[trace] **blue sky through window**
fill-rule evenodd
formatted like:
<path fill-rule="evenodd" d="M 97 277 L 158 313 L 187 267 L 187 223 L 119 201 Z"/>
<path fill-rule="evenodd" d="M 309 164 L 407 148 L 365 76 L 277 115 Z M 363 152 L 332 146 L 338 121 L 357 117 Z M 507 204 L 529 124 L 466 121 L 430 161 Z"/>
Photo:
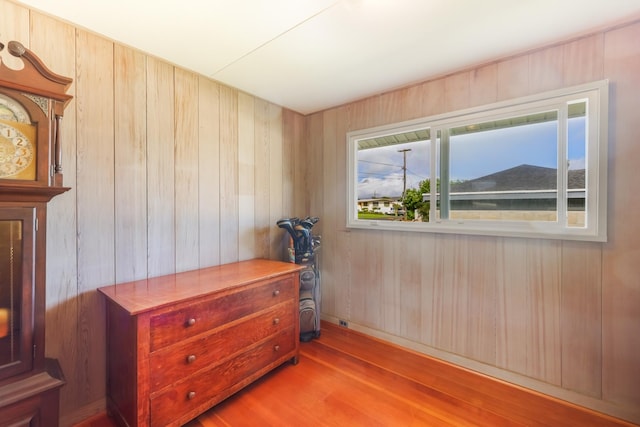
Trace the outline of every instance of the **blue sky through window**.
<path fill-rule="evenodd" d="M 548 121 L 540 123 L 502 128 L 495 130 L 458 135 L 450 137 L 450 180 L 465 180 L 474 179 L 524 164 L 552 168 L 557 168 L 557 121 Z M 422 141 L 409 143 L 392 145 L 358 151 L 358 198 L 387 197 L 398 197 L 402 194 L 404 153 L 400 150 L 410 149 L 406 154 L 406 188 L 418 188 L 419 182 L 430 177 L 430 141 Z M 568 122 L 568 145 L 567 150 L 570 169 L 585 169 L 586 121 L 584 116 L 572 118 Z"/>

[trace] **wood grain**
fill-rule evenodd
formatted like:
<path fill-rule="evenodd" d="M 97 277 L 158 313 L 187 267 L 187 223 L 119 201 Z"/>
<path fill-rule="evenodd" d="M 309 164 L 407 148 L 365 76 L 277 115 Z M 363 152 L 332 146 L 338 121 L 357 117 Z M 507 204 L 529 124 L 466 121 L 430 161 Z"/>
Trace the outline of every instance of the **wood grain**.
<path fill-rule="evenodd" d="M 559 241 L 521 240 L 504 238 L 497 249 L 498 269 L 497 284 L 498 288 L 497 327 L 497 366 L 543 380 L 549 383 L 559 385 L 561 364 L 560 343 L 560 272 L 557 260 L 561 259 Z M 529 357 L 534 353 L 537 357 Z"/>
<path fill-rule="evenodd" d="M 639 271 L 640 247 L 638 243 L 640 227 L 636 214 L 640 208 L 638 193 L 632 190 L 628 183 L 637 182 L 637 170 L 640 159 L 640 152 L 635 125 L 638 121 L 640 108 L 638 93 L 640 82 L 640 47 L 636 41 L 640 36 L 640 22 L 606 33 L 604 43 L 604 73 L 611 81 L 611 101 L 609 125 L 609 242 L 603 246 L 602 271 L 603 349 L 603 398 L 625 404 L 633 408 L 640 408 L 640 335 L 638 329 L 640 322 L 640 276 Z"/>
<path fill-rule="evenodd" d="M 115 233 L 116 282 L 128 281 L 147 277 L 147 171 L 145 166 L 147 161 L 146 96 L 146 59 L 144 55 L 131 49 L 116 45 L 114 49 L 115 73 L 114 88 L 115 92 L 114 127 L 115 136 L 114 147 L 115 162 L 118 166 L 118 172 L 115 176 L 114 188 L 116 200 L 123 201 L 115 205 Z"/>
<path fill-rule="evenodd" d="M 115 282 L 114 238 L 114 128 L 113 43 L 84 31 L 76 31 L 77 54 L 76 58 L 77 156 L 77 225 L 79 232 L 77 238 L 77 251 L 78 273 L 77 280 L 78 315 L 76 324 L 78 360 L 84 361 L 73 369 L 77 370 L 78 386 L 75 390 L 75 405 L 81 405 L 100 399 L 104 394 L 103 382 L 98 379 L 105 375 L 106 350 L 104 340 L 95 340 L 95 331 L 103 330 L 105 323 L 105 311 L 95 290 L 98 286 Z"/>
<path fill-rule="evenodd" d="M 255 230 L 259 228 L 257 221 L 258 212 L 263 212 L 263 209 L 256 210 L 257 196 L 259 194 L 268 200 L 268 196 L 264 196 L 261 192 L 256 192 L 256 180 L 255 176 L 256 164 L 255 146 L 256 142 L 255 133 L 256 121 L 255 106 L 256 102 L 254 98 L 244 93 L 238 93 L 238 165 L 239 215 L 239 260 L 246 260 L 258 256 L 263 257 L 267 254 L 263 252 L 257 254 L 256 247 Z M 261 161 L 259 165 L 265 165 Z M 265 206 L 259 203 L 258 206 Z"/>
<path fill-rule="evenodd" d="M 283 155 L 283 124 L 282 107 L 269 102 L 267 112 L 268 112 L 269 146 L 269 186 L 270 190 L 269 207 L 269 223 L 268 232 L 269 250 L 267 257 L 271 259 L 286 260 L 286 254 L 285 250 L 288 245 L 288 240 L 282 237 L 281 230 L 277 229 L 276 222 L 288 215 L 283 209 L 285 196 L 282 191 L 284 182 Z"/>
<path fill-rule="evenodd" d="M 586 395 L 601 397 L 602 383 L 602 316 L 602 266 L 601 262 L 602 250 L 599 244 L 577 242 L 562 242 L 562 282 L 561 299 L 562 387 L 578 391 Z"/>
<path fill-rule="evenodd" d="M 296 264 L 257 259 L 186 272 L 181 272 L 148 280 L 143 288 L 138 281 L 98 289 L 105 297 L 109 316 L 107 334 L 109 362 L 107 390 L 109 412 L 122 424 L 134 427 L 153 426 L 180 426 L 281 364 L 292 360 L 297 363 L 299 352 L 298 291 L 300 266 Z"/>
<path fill-rule="evenodd" d="M 175 148 L 174 168 L 175 190 L 173 203 L 175 207 L 175 265 L 176 271 L 185 271 L 199 268 L 199 212 L 198 205 L 200 189 L 199 184 L 199 133 L 198 124 L 199 120 L 198 107 L 199 80 L 197 74 L 176 68 L 174 72 L 175 90 L 175 136 L 174 140 Z"/>
<path fill-rule="evenodd" d="M 200 266 L 220 265 L 220 226 L 220 125 L 219 84 L 200 76 L 198 98 L 199 106 L 198 110 L 199 118 L 199 155 L 198 159 L 199 199 L 198 198 L 200 242 L 199 251 Z"/>
<path fill-rule="evenodd" d="M 220 90 L 220 213 L 220 231 L 221 263 L 228 263 L 237 261 L 239 256 L 239 207 L 238 200 L 239 196 L 238 185 L 238 91 L 221 85 Z"/>
<path fill-rule="evenodd" d="M 255 100 L 254 125 L 254 136 L 255 140 L 254 157 L 254 162 L 256 166 L 254 171 L 255 187 L 255 199 L 256 207 L 253 234 L 257 257 L 268 257 L 270 249 L 270 235 L 269 228 L 276 225 L 270 223 L 270 215 L 269 211 L 271 190 L 270 183 L 270 173 L 269 162 L 265 160 L 269 157 L 269 130 L 267 116 L 268 118 L 268 102 L 261 100 Z"/>
<path fill-rule="evenodd" d="M 147 239 L 148 251 L 147 255 L 148 269 L 147 275 L 151 277 L 175 272 L 176 254 L 174 197 L 175 193 L 175 160 L 174 137 L 175 127 L 174 116 L 175 112 L 174 71 L 173 67 L 154 58 L 147 57 L 146 101 L 147 117 L 152 118 L 153 122 L 147 125 L 147 161 L 146 165 L 147 175 L 147 212 L 148 224 Z"/>

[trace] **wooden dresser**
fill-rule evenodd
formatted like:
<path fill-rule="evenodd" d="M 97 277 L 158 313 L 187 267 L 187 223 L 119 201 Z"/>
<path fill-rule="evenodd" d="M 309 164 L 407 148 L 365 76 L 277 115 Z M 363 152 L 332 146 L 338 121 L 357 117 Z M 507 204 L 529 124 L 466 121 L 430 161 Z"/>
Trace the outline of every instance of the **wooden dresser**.
<path fill-rule="evenodd" d="M 288 360 L 296 364 L 299 352 L 298 292 L 300 266 L 296 264 L 257 259 L 104 287 L 98 289 L 107 299 L 107 402 L 109 414 L 121 425 L 136 426 L 180 426 Z"/>

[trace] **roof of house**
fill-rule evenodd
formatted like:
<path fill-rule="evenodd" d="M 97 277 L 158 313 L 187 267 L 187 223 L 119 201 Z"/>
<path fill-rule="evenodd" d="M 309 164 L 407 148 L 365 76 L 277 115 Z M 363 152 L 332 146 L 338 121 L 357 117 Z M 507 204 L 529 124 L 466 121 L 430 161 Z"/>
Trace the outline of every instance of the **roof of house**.
<path fill-rule="evenodd" d="M 524 164 L 512 168 L 474 179 L 452 184 L 451 188 L 451 192 L 505 191 L 532 190 L 547 190 L 556 189 L 557 183 L 557 169 Z M 578 189 L 585 188 L 585 170 L 568 170 L 568 189 Z"/>

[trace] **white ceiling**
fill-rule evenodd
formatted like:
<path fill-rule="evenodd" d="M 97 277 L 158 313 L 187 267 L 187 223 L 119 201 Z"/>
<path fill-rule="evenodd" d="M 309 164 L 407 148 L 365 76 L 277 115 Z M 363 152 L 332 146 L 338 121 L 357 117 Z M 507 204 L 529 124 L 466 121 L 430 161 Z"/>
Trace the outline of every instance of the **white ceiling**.
<path fill-rule="evenodd" d="M 640 17 L 640 0 L 101 0 L 20 0 L 23 4 L 153 55 L 264 99 L 304 114 L 315 112 L 539 46 L 558 40 L 567 39 Z"/>

